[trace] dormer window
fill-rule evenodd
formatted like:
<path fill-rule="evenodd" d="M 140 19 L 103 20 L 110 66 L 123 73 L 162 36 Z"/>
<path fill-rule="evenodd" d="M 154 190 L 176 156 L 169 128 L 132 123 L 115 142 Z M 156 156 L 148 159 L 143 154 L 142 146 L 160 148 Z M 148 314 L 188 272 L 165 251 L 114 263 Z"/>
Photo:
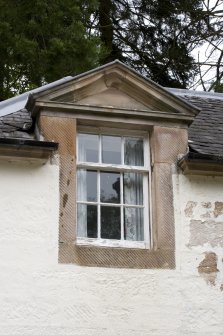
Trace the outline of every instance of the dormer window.
<path fill-rule="evenodd" d="M 139 135 L 129 133 L 125 135 L 115 132 L 105 130 L 96 132 L 79 132 L 77 146 L 78 157 L 77 166 L 77 244 L 93 244 L 101 246 L 124 247 L 132 247 L 147 248 L 149 245 L 149 220 L 148 195 L 149 165 L 148 134 Z"/>
<path fill-rule="evenodd" d="M 179 155 L 185 155 L 187 148 L 187 128 L 199 111 L 148 79 L 141 76 L 120 62 L 116 61 L 99 68 L 88 72 L 45 92 L 30 97 L 27 107 L 37 119 L 41 135 L 48 141 L 59 142 L 58 155 L 51 162 L 60 166 L 59 263 L 73 263 L 82 266 L 92 266 L 134 268 L 175 268 L 175 220 L 173 206 L 173 180 Z"/>

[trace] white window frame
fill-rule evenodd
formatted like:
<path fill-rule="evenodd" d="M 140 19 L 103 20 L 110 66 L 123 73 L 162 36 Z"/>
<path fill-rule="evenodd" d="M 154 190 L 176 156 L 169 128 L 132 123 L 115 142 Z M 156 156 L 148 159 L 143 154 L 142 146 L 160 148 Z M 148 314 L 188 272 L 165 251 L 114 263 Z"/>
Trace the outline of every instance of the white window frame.
<path fill-rule="evenodd" d="M 100 237 L 96 238 L 80 237 L 77 236 L 76 241 L 76 245 L 81 246 L 88 246 L 88 245 L 102 247 L 104 247 L 142 249 L 151 249 L 151 217 L 150 213 L 151 203 L 151 181 L 150 156 L 149 133 L 144 131 L 140 131 L 101 127 L 83 127 L 78 127 L 77 134 L 76 149 L 77 147 L 77 161 L 76 165 L 77 169 L 85 169 L 96 170 L 99 175 L 100 171 L 123 172 L 138 172 L 143 173 L 143 205 L 123 205 L 123 199 L 121 200 L 121 204 L 107 203 L 103 203 L 103 205 L 113 206 L 117 206 L 121 208 L 121 240 L 105 239 Z M 117 135 L 117 136 L 142 138 L 144 145 L 144 166 L 133 166 L 121 164 L 121 165 L 101 163 L 101 156 L 99 152 L 99 163 L 83 162 L 78 161 L 79 154 L 78 153 L 78 147 L 79 133 L 84 133 L 102 135 Z M 143 208 L 144 228 L 144 241 L 136 241 L 124 240 L 124 227 L 123 208 L 126 207 Z M 98 197 L 97 202 L 81 201 L 76 200 L 76 214 L 77 212 L 77 204 L 92 204 L 97 205 L 98 211 L 101 205 L 100 198 L 99 178 L 97 178 Z M 122 199 L 123 198 L 123 183 L 121 181 L 121 190 L 120 194 Z M 100 235 L 100 219 L 98 219 L 97 228 Z M 77 195 L 78 180 L 76 180 L 76 193 Z M 76 221 L 77 223 L 76 228 L 78 227 L 77 214 L 76 215 Z M 122 141 L 122 146 L 121 150 L 123 151 L 124 146 Z M 124 156 L 122 151 L 122 160 Z"/>

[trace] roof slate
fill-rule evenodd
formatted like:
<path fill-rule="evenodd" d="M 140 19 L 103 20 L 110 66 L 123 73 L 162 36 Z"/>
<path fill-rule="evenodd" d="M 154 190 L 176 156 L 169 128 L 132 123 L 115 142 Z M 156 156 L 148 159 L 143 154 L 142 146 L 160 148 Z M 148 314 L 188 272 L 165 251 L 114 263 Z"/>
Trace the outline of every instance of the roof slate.
<path fill-rule="evenodd" d="M 0 117 L 0 138 L 15 138 L 30 139 L 34 139 L 34 135 L 31 130 L 32 128 L 32 120 L 29 112 L 25 109 L 22 109 L 14 113 L 4 116 Z"/>
<path fill-rule="evenodd" d="M 210 98 L 203 96 L 184 95 L 183 98 L 201 109 L 201 111 L 196 117 L 189 129 L 189 134 L 188 132 L 190 142 L 189 144 L 193 151 L 204 154 L 212 155 L 218 157 L 223 157 L 223 99 L 219 99 L 218 96 Z"/>

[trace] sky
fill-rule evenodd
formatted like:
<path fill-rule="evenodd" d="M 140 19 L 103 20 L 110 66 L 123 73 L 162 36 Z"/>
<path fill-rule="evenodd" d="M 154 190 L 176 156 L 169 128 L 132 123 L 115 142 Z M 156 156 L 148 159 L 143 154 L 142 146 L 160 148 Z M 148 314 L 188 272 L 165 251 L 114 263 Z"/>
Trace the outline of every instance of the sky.
<path fill-rule="evenodd" d="M 216 66 L 211 66 L 212 64 L 216 64 L 223 49 L 223 32 L 221 33 L 222 37 L 218 42 L 212 41 L 210 37 L 204 45 L 195 49 L 192 54 L 196 62 L 207 63 L 200 66 L 201 71 L 201 75 L 203 79 L 204 85 L 203 87 L 201 84 L 200 75 L 196 77 L 194 84 L 189 88 L 197 90 L 204 90 L 204 86 L 205 87 L 207 91 L 216 76 Z M 223 29 L 223 0 L 204 0 L 204 7 L 207 6 L 211 9 L 215 7 L 214 12 L 215 10 L 215 18 L 212 18 L 211 25 L 214 25 L 216 21 L 220 21 L 222 24 L 222 31 Z M 223 62 L 221 62 L 221 70 L 223 73 Z M 213 51 L 213 46 L 216 46 L 214 53 Z"/>

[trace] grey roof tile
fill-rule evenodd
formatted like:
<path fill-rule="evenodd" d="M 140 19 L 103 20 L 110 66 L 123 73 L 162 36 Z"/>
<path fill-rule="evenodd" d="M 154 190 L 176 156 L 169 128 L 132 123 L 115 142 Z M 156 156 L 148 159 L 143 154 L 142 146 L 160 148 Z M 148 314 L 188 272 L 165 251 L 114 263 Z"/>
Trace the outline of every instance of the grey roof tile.
<path fill-rule="evenodd" d="M 199 153 L 212 155 L 217 156 L 223 156 L 223 99 L 218 95 L 214 96 L 213 94 L 211 98 L 207 95 L 197 96 L 193 96 L 190 92 L 190 94 L 182 96 L 180 97 L 200 108 L 201 108 L 201 111 L 196 117 L 189 129 L 189 134 L 190 146 L 193 150 Z"/>
<path fill-rule="evenodd" d="M 35 135 L 31 132 L 32 126 L 32 120 L 30 114 L 26 109 L 22 109 L 12 114 L 0 117 L 0 137 L 3 138 L 22 138 L 33 139 Z"/>

